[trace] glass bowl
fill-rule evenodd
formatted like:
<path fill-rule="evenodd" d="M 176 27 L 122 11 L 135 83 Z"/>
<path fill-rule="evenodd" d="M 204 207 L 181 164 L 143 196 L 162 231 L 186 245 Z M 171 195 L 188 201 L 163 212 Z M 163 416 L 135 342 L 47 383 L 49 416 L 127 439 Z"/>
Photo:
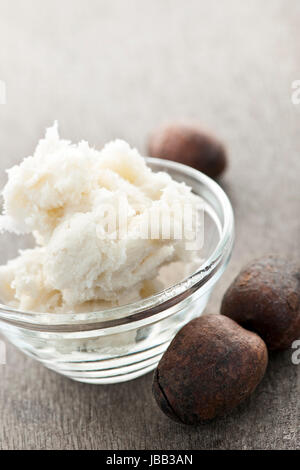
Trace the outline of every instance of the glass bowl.
<path fill-rule="evenodd" d="M 201 251 L 203 262 L 193 274 L 179 283 L 151 297 L 123 306 L 100 312 L 57 314 L 23 312 L 0 304 L 0 330 L 8 340 L 29 356 L 43 363 L 46 367 L 77 381 L 95 384 L 117 383 L 134 379 L 154 369 L 176 333 L 188 322 L 203 313 L 213 288 L 225 269 L 232 251 L 234 235 L 234 219 L 231 205 L 226 195 L 216 182 L 198 171 L 184 165 L 166 160 L 147 158 L 147 162 L 154 171 L 167 171 L 175 180 L 182 181 L 193 188 L 193 192 L 201 196 L 205 200 L 204 229 L 204 245 Z"/>

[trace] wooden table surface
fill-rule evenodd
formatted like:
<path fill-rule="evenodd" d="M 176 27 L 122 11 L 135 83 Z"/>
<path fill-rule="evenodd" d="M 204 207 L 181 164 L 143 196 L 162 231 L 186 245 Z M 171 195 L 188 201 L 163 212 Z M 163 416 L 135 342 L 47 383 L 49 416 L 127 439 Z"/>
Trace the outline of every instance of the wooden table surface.
<path fill-rule="evenodd" d="M 114 137 L 123 137 L 144 152 L 147 135 L 158 123 L 167 119 L 187 117 L 196 118 L 222 138 L 228 148 L 230 166 L 221 183 L 231 199 L 236 217 L 236 242 L 231 264 L 214 292 L 206 312 L 218 312 L 223 292 L 244 263 L 265 253 L 278 252 L 300 261 L 300 182 L 300 107 L 291 103 L 291 83 L 300 77 L 299 33 L 300 5 L 299 0 L 228 0 L 224 1 L 182 0 L 43 0 L 0 0 L 0 79 L 7 83 L 7 104 L 0 107 L 0 185 L 6 181 L 4 170 L 32 152 L 45 127 L 58 119 L 63 137 L 74 140 L 85 139 L 97 147 Z M 0 449 L 295 449 L 300 447 L 299 424 L 300 367 L 291 363 L 292 350 L 272 355 L 266 376 L 251 400 L 228 417 L 200 427 L 187 427 L 175 424 L 163 416 L 153 401 L 151 393 L 151 374 L 133 382 L 109 386 L 94 386 L 75 383 L 48 370 L 7 344 L 7 364 L 0 367 Z M 13 255 L 14 248 L 2 237 L 1 252 Z"/>

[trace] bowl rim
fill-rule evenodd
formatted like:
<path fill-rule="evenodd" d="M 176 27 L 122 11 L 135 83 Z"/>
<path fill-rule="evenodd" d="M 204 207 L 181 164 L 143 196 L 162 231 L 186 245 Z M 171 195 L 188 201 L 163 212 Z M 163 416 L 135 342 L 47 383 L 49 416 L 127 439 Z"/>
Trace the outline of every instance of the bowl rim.
<path fill-rule="evenodd" d="M 167 171 L 172 169 L 201 183 L 216 197 L 222 209 L 224 221 L 219 240 L 213 252 L 199 267 L 196 272 L 170 287 L 150 297 L 121 306 L 94 312 L 72 313 L 51 313 L 23 311 L 0 303 L 0 321 L 24 328 L 42 331 L 74 331 L 97 330 L 121 326 L 148 319 L 159 321 L 162 317 L 161 313 L 188 298 L 202 287 L 204 292 L 210 285 L 215 283 L 220 275 L 220 269 L 228 263 L 231 254 L 234 238 L 234 216 L 232 207 L 228 197 L 219 184 L 201 172 L 184 164 L 165 159 L 145 157 L 146 161 L 163 167 L 160 171 Z"/>

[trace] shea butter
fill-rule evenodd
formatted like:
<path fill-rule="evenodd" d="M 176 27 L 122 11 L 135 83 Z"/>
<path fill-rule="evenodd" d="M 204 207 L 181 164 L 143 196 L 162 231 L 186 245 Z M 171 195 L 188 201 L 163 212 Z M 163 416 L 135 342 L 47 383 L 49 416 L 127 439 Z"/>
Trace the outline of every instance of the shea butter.
<path fill-rule="evenodd" d="M 97 310 L 111 306 L 127 304 L 151 294 L 164 287 L 160 277 L 160 270 L 174 262 L 181 263 L 182 269 L 180 274 L 183 278 L 197 259 L 198 254 L 185 248 L 197 224 L 190 223 L 189 228 L 178 235 L 183 222 L 182 214 L 185 208 L 192 219 L 202 202 L 186 184 L 175 181 L 165 172 L 153 172 L 139 153 L 122 140 L 111 141 L 100 151 L 90 147 L 86 141 L 75 145 L 59 137 L 58 128 L 56 124 L 46 131 L 45 138 L 40 141 L 33 155 L 26 158 L 20 164 L 8 170 L 8 181 L 3 191 L 4 211 L 0 219 L 0 231 L 9 231 L 19 235 L 32 233 L 36 245 L 33 249 L 21 251 L 17 258 L 0 267 L 0 298 L 2 302 L 24 311 L 49 312 L 69 312 Z M 164 225 L 168 216 L 171 228 L 167 234 Z"/>

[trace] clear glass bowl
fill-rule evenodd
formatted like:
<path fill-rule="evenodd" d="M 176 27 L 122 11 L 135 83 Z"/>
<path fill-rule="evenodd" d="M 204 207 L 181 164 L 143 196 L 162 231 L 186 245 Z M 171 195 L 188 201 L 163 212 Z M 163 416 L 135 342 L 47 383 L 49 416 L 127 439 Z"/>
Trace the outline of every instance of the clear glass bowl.
<path fill-rule="evenodd" d="M 0 329 L 7 339 L 25 353 L 55 371 L 77 381 L 96 384 L 116 383 L 130 380 L 145 374 L 154 369 L 176 333 L 188 322 L 203 313 L 213 288 L 225 269 L 231 254 L 234 236 L 234 219 L 231 205 L 226 195 L 217 183 L 198 171 L 184 165 L 165 160 L 147 158 L 148 165 L 155 171 L 167 171 L 175 180 L 182 181 L 192 187 L 194 192 L 202 197 L 206 203 L 204 233 L 204 246 L 201 252 L 204 261 L 194 274 L 175 285 L 149 298 L 117 308 L 100 312 L 73 314 L 55 314 L 22 312 L 0 304 Z"/>

